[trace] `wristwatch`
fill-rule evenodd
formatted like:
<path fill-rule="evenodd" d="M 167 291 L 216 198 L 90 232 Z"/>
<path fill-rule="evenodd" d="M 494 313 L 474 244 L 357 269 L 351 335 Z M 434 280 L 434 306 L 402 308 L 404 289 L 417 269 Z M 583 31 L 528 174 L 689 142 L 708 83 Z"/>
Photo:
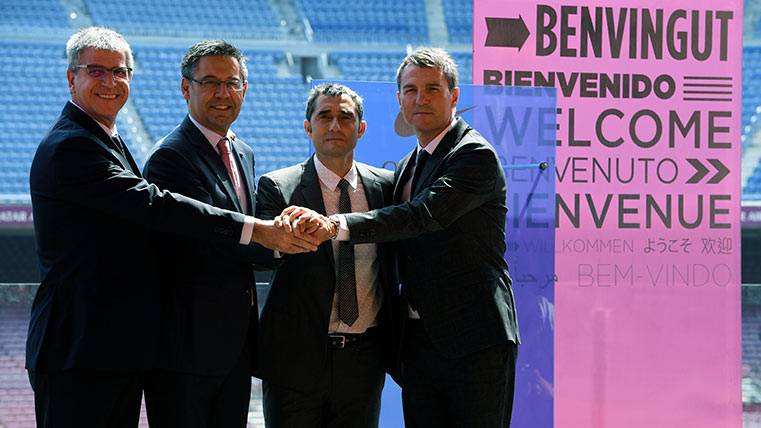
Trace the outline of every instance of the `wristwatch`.
<path fill-rule="evenodd" d="M 339 232 L 340 226 L 340 222 L 337 217 L 336 215 L 332 215 L 328 217 L 328 219 L 331 223 L 332 229 L 333 229 L 333 233 L 331 234 L 330 239 L 333 240 L 337 239 Z"/>

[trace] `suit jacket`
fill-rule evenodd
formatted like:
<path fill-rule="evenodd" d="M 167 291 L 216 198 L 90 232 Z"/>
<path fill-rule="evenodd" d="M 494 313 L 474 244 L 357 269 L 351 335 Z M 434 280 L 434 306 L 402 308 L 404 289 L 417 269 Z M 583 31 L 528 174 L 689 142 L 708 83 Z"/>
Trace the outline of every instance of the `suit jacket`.
<path fill-rule="evenodd" d="M 503 169 L 494 150 L 483 137 L 459 117 L 453 127 L 443 138 L 421 171 L 408 202 L 401 202 L 402 188 L 406 182 L 405 173 L 414 150 L 400 162 L 395 175 L 394 205 L 365 213 L 346 215 L 351 242 L 382 242 L 399 240 L 399 266 L 401 283 L 407 290 L 419 313 L 426 332 L 437 350 L 446 357 L 455 358 L 495 345 L 519 341 L 513 292 L 506 262 L 503 257 L 505 250 L 506 182 Z"/>
<path fill-rule="evenodd" d="M 131 372 L 146 370 L 153 366 L 158 342 L 159 308 L 159 290 L 154 281 L 153 255 L 150 244 L 151 230 L 191 235 L 200 239 L 232 243 L 239 242 L 244 215 L 211 207 L 185 197 L 161 190 L 143 179 L 130 154 L 122 155 L 116 145 L 95 121 L 73 104 L 67 103 L 60 116 L 39 145 L 32 164 L 30 179 L 36 241 L 42 280 L 33 303 L 27 342 L 26 367 L 33 371 L 48 372 L 71 368 Z"/>
<path fill-rule="evenodd" d="M 260 374 L 262 378 L 275 384 L 298 390 L 307 391 L 315 385 L 317 374 L 327 369 L 327 334 L 335 288 L 335 270 L 333 249 L 330 240 L 321 244 L 316 252 L 290 256 L 274 274 L 269 294 L 261 316 L 260 337 Z M 257 216 L 270 219 L 292 204 L 310 208 L 322 214 L 326 213 L 313 157 L 303 163 L 266 174 L 259 181 Z M 389 365 L 396 360 L 398 319 L 400 305 L 392 247 L 388 245 L 378 245 L 377 254 L 380 262 L 379 282 L 383 288 L 383 302 L 379 315 L 379 325 L 388 354 L 384 356 Z M 369 207 L 377 208 L 391 204 L 393 183 L 391 172 L 356 162 L 360 179 L 363 184 Z"/>
<path fill-rule="evenodd" d="M 163 288 L 161 342 L 158 367 L 162 369 L 204 375 L 221 375 L 230 371 L 240 356 L 244 346 L 249 346 L 251 357 L 255 356 L 256 332 L 258 324 L 254 264 L 271 264 L 273 259 L 273 251 L 257 245 L 244 247 L 236 244 L 208 244 L 191 238 L 163 234 L 155 240 L 158 256 L 160 281 Z M 146 162 L 144 169 L 145 178 L 158 186 L 220 208 L 241 212 L 241 205 L 221 158 L 187 115 L 182 123 L 156 144 Z M 249 214 L 253 215 L 255 205 L 254 168 L 254 155 L 250 147 L 236 138 L 230 143 L 243 178 Z"/>

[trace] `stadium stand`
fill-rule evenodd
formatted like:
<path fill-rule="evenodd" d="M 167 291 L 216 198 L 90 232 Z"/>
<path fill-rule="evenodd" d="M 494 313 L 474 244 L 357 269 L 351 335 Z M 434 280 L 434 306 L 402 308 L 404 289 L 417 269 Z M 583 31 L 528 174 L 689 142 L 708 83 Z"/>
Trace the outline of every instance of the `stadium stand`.
<path fill-rule="evenodd" d="M 66 61 L 64 52 L 60 45 L 40 43 L 18 43 L 0 42 L 0 48 L 6 53 L 0 57 L 0 136 L 0 194 L 29 194 L 28 177 L 32 159 L 38 143 L 60 111 L 68 97 L 65 80 Z"/>
<path fill-rule="evenodd" d="M 175 37 L 257 39 L 282 39 L 283 33 L 269 0 L 137 0 L 126 3 L 111 1 L 87 0 L 86 4 L 95 22 L 107 24 L 114 29 L 127 35 L 141 35 Z M 240 19 L 243 12 L 253 19 Z"/>
<path fill-rule="evenodd" d="M 747 149 L 755 134 L 759 133 L 759 121 L 761 121 L 761 46 L 747 45 L 743 49 L 743 74 L 742 103 L 742 139 L 743 149 Z M 753 170 L 742 190 L 744 199 L 761 199 L 761 162 L 758 162 Z"/>
<path fill-rule="evenodd" d="M 742 114 L 743 140 L 747 140 L 747 138 L 753 131 L 757 129 L 757 122 L 761 115 L 761 47 L 751 46 L 745 46 L 743 52 L 743 87 Z"/>
<path fill-rule="evenodd" d="M 452 54 L 453 59 L 457 62 L 458 66 L 459 76 L 459 84 L 472 84 L 472 55 L 469 53 L 456 53 L 456 52 Z"/>
<path fill-rule="evenodd" d="M 376 81 L 396 81 L 396 70 L 399 64 L 405 56 L 405 52 L 377 52 L 365 51 L 363 52 L 334 52 L 330 54 L 330 60 L 335 63 L 342 72 L 342 78 L 353 80 Z M 458 64 L 460 84 L 471 84 L 472 57 L 470 54 L 454 53 L 453 57 Z"/>
<path fill-rule="evenodd" d="M 334 62 L 340 69 L 344 78 L 351 80 L 382 81 L 395 81 L 396 69 L 400 62 L 405 57 L 405 52 L 382 53 L 366 51 L 364 52 L 336 52 L 330 54 L 330 60 Z"/>
<path fill-rule="evenodd" d="M 143 161 L 140 153 L 178 124 L 187 111 L 180 93 L 179 59 L 192 42 L 206 38 L 228 38 L 242 41 L 249 59 L 249 88 L 241 114 L 232 129 L 255 149 L 257 175 L 302 161 L 310 151 L 302 130 L 303 104 L 309 85 L 298 68 L 289 63 L 291 54 L 311 56 L 327 53 L 329 63 L 338 71 L 334 78 L 371 81 L 395 81 L 395 70 L 409 45 L 426 44 L 430 39 L 425 0 L 391 0 L 359 4 L 350 0 L 319 2 L 312 0 L 251 0 L 136 0 L 125 4 L 111 0 L 3 0 L 0 4 L 0 29 L 7 34 L 36 35 L 0 41 L 0 131 L 0 204 L 3 197 L 29 198 L 28 172 L 36 146 L 68 98 L 65 82 L 66 57 L 59 35 L 73 31 L 70 6 L 76 3 L 94 24 L 109 26 L 125 34 L 133 46 L 136 62 L 131 99 L 150 142 L 139 143 L 125 130 L 132 126 L 122 114 L 116 123 L 139 164 Z M 33 397 L 23 368 L 25 339 L 33 287 L 15 284 L 38 282 L 32 232 L 0 235 L 0 323 L 0 428 L 34 427 Z M 761 35 L 761 2 L 745 1 L 742 134 L 743 148 L 749 148 L 761 127 L 761 46 L 754 40 Z M 761 296 L 743 310 L 743 397 L 746 422 L 761 423 Z M 450 48 L 460 67 L 460 82 L 471 83 L 472 58 L 468 46 L 471 42 L 473 0 L 441 0 Z M 296 25 L 308 29 L 299 42 L 309 41 L 307 49 L 286 43 L 286 28 L 278 8 L 289 4 L 296 16 Z M 761 199 L 761 163 L 757 164 L 743 189 L 743 199 Z M 253 387 L 249 426 L 261 426 L 261 387 L 257 384 Z M 143 415 L 140 426 L 148 426 Z"/>
<path fill-rule="evenodd" d="M 0 4 L 0 27 L 11 29 L 23 30 L 36 29 L 69 29 L 69 22 L 62 6 L 60 2 L 47 0 L 3 0 Z"/>
<path fill-rule="evenodd" d="M 761 163 L 755 167 L 753 174 L 749 177 L 746 185 L 743 189 L 743 195 L 744 199 L 757 199 L 761 198 L 761 178 Z"/>
<path fill-rule="evenodd" d="M 368 2 L 358 5 L 354 0 L 342 0 L 327 2 L 319 2 L 307 0 L 296 0 L 297 8 L 308 22 L 314 34 L 314 40 L 318 42 L 335 43 L 386 44 L 394 43 L 413 44 L 423 44 L 429 41 L 424 1 L 420 0 L 388 0 L 381 2 Z"/>
<path fill-rule="evenodd" d="M 466 44 L 470 45 L 472 42 L 472 13 L 473 5 L 472 0 L 443 0 L 443 7 L 445 16 L 445 20 L 448 33 L 449 42 L 455 44 Z"/>

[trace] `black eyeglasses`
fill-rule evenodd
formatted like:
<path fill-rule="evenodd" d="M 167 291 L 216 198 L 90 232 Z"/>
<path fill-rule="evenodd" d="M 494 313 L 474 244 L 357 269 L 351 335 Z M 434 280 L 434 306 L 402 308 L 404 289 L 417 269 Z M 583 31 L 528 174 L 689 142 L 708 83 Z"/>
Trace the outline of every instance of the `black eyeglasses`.
<path fill-rule="evenodd" d="M 71 68 L 76 69 L 85 69 L 89 76 L 95 79 L 103 79 L 108 73 L 112 74 L 113 78 L 120 80 L 130 80 L 133 69 L 129 67 L 119 67 L 107 68 L 99 65 L 88 64 L 84 65 L 76 65 Z"/>
<path fill-rule="evenodd" d="M 204 91 L 216 91 L 220 86 L 224 84 L 229 91 L 240 92 L 243 90 L 245 82 L 237 79 L 232 79 L 224 81 L 219 80 L 215 79 L 209 79 L 197 80 L 193 78 L 185 77 L 190 81 L 199 84 Z"/>

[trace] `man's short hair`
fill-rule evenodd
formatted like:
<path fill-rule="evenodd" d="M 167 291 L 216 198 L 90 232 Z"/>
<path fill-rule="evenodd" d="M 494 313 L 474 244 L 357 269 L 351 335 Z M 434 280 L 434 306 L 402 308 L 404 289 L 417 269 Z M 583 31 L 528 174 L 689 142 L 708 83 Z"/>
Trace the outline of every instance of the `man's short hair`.
<path fill-rule="evenodd" d="M 406 67 L 411 65 L 423 68 L 433 68 L 440 69 L 445 76 L 448 82 L 448 86 L 450 91 L 456 87 L 458 82 L 458 69 L 456 64 L 450 55 L 444 49 L 423 47 L 418 49 L 411 54 L 407 55 L 398 68 L 396 76 L 398 90 L 401 90 L 401 77 Z"/>
<path fill-rule="evenodd" d="M 132 68 L 134 61 L 132 51 L 129 45 L 122 35 L 110 29 L 102 27 L 87 27 L 78 31 L 69 38 L 66 45 L 66 52 L 68 64 L 68 68 L 72 70 L 79 64 L 80 53 L 86 49 L 96 49 L 122 53 L 125 57 L 127 67 Z"/>
<path fill-rule="evenodd" d="M 364 108 L 363 105 L 363 99 L 352 89 L 344 85 L 337 83 L 323 83 L 311 89 L 307 99 L 305 116 L 307 121 L 310 121 L 316 105 L 317 100 L 320 95 L 339 97 L 343 95 L 349 96 L 355 105 L 355 111 L 358 118 L 358 123 L 362 121 Z"/>
<path fill-rule="evenodd" d="M 184 56 L 181 62 L 181 74 L 183 78 L 190 79 L 194 78 L 195 69 L 200 59 L 207 56 L 227 56 L 235 58 L 239 63 L 242 80 L 247 80 L 248 72 L 246 62 L 246 58 L 238 48 L 226 41 L 222 40 L 206 40 L 197 43 L 190 47 Z"/>

